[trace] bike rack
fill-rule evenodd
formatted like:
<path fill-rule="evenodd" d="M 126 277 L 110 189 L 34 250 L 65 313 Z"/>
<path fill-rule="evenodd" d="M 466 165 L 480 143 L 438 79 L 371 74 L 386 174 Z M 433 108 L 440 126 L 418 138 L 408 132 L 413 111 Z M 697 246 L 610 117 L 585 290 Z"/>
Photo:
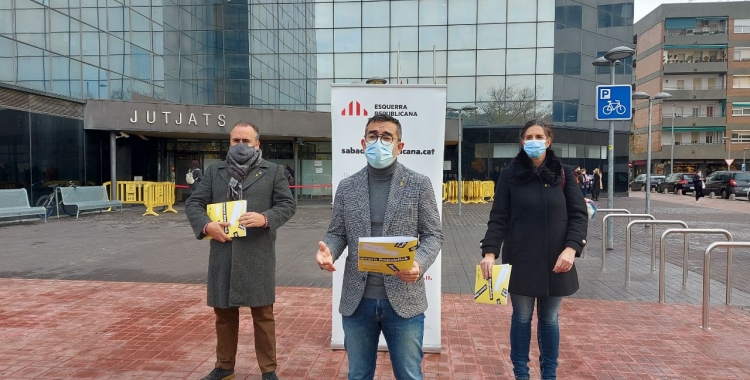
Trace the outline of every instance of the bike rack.
<path fill-rule="evenodd" d="M 710 255 L 715 248 L 722 247 L 727 247 L 727 266 L 726 295 L 726 304 L 731 305 L 732 277 L 732 259 L 733 253 L 732 248 L 750 248 L 750 242 L 714 242 L 707 247 L 704 254 L 703 291 L 702 314 L 702 328 L 705 330 L 710 330 L 709 319 L 710 284 Z"/>
<path fill-rule="evenodd" d="M 597 213 L 621 213 L 630 214 L 630 211 L 626 209 L 597 209 Z M 582 255 L 581 253 L 581 258 L 585 258 L 587 254 L 587 243 L 583 248 Z M 602 237 L 603 239 L 604 241 L 604 237 Z"/>
<path fill-rule="evenodd" d="M 667 229 L 662 235 L 660 241 L 660 257 L 659 280 L 659 303 L 665 303 L 665 271 L 666 261 L 665 257 L 666 251 L 666 238 L 669 234 L 678 233 L 685 234 L 685 242 L 687 247 L 688 240 L 687 236 L 690 234 L 723 234 L 729 242 L 733 242 L 733 236 L 729 231 L 722 229 Z M 685 249 L 683 256 L 683 286 L 687 286 L 688 268 L 688 249 Z M 731 257 L 731 248 L 728 249 L 728 257 Z M 727 294 L 728 297 L 727 304 L 731 296 L 729 292 Z"/>
<path fill-rule="evenodd" d="M 626 279 L 626 284 L 631 283 L 630 268 L 631 246 L 632 231 L 631 226 L 638 224 L 651 224 L 651 237 L 652 241 L 651 258 L 651 271 L 656 271 L 656 250 L 655 227 L 656 224 L 678 224 L 685 228 L 689 228 L 685 222 L 677 220 L 636 220 L 629 223 L 626 228 L 626 259 L 625 263 Z M 687 256 L 688 246 L 688 235 L 685 235 L 685 256 Z"/>
<path fill-rule="evenodd" d="M 605 247 L 606 237 L 606 222 L 608 218 L 626 217 L 630 219 L 631 218 L 647 218 L 651 220 L 655 220 L 654 216 L 650 214 L 613 214 L 605 215 L 602 221 L 602 271 L 606 270 L 606 251 Z"/>

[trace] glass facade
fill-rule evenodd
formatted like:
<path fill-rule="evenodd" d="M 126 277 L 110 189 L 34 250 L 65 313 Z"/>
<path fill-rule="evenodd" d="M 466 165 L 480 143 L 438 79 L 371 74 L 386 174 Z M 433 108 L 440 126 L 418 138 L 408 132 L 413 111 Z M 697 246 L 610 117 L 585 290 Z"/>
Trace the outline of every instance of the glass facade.
<path fill-rule="evenodd" d="M 285 3 L 245 0 L 224 1 L 216 0 L 5 0 L 0 3 L 0 65 L 8 69 L 0 73 L 0 82 L 71 98 L 84 98 L 130 100 L 142 97 L 191 104 L 218 104 L 295 109 L 314 109 L 317 82 L 310 79 L 316 77 L 312 5 L 305 2 Z"/>
<path fill-rule="evenodd" d="M 51 192 L 50 184 L 67 184 L 71 181 L 77 184 L 83 184 L 91 181 L 101 183 L 101 179 L 98 175 L 102 161 L 95 159 L 84 159 L 85 140 L 82 121 L 73 119 L 0 108 L 0 188 L 26 188 L 32 203 L 38 198 Z"/>
<path fill-rule="evenodd" d="M 317 110 L 330 111 L 330 82 L 346 83 L 362 81 L 374 76 L 386 78 L 391 83 L 416 84 L 448 84 L 448 101 L 452 107 L 476 103 L 487 117 L 478 119 L 476 123 L 491 124 L 502 123 L 502 117 L 494 106 L 501 102 L 527 102 L 532 99 L 531 107 L 541 110 L 552 108 L 555 0 L 404 0 L 400 1 L 319 1 L 315 3 L 315 28 L 318 76 Z"/>

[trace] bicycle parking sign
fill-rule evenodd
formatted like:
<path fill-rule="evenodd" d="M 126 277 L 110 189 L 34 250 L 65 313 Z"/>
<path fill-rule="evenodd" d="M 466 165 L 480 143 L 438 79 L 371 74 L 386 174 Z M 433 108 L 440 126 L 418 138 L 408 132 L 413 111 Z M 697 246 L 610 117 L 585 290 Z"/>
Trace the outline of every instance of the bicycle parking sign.
<path fill-rule="evenodd" d="M 629 85 L 600 85 L 596 87 L 597 95 L 596 108 L 597 106 L 596 120 L 630 120 L 632 117 L 632 87 Z"/>

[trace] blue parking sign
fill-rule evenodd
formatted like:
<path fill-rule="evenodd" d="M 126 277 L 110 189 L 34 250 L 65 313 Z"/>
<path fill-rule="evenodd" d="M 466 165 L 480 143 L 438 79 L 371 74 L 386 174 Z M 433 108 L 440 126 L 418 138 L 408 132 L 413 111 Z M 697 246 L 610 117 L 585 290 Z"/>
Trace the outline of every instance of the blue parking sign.
<path fill-rule="evenodd" d="M 630 120 L 632 117 L 632 85 L 600 85 L 596 87 L 596 105 L 597 109 L 596 120 Z"/>

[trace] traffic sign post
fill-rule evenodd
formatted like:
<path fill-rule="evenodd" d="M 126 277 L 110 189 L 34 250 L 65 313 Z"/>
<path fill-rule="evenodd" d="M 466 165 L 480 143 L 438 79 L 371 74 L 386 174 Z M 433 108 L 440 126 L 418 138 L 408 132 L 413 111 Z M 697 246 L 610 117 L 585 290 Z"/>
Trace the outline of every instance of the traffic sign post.
<path fill-rule="evenodd" d="M 596 105 L 597 109 L 596 120 L 606 120 L 610 121 L 619 120 L 630 120 L 632 117 L 632 85 L 600 85 L 596 87 Z"/>

